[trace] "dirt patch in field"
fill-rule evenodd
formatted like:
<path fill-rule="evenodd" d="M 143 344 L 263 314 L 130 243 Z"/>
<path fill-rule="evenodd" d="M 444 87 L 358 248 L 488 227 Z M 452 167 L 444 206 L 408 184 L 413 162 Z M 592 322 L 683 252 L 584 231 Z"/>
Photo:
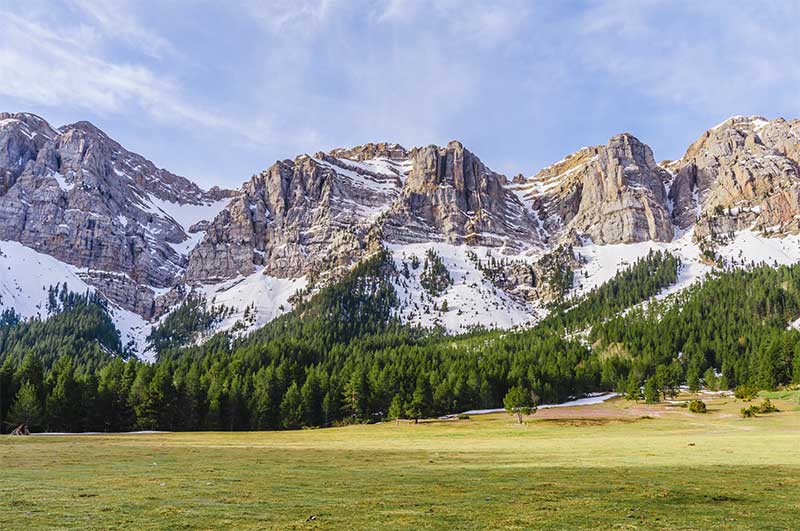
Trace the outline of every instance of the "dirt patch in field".
<path fill-rule="evenodd" d="M 626 401 L 622 399 L 616 399 L 603 403 L 583 406 L 543 409 L 538 410 L 529 420 L 552 423 L 563 425 L 586 426 L 607 424 L 613 422 L 633 422 L 644 421 L 661 417 L 687 415 L 688 411 L 684 408 L 676 407 L 670 407 L 666 404 L 649 404 Z"/>
<path fill-rule="evenodd" d="M 632 417 L 618 417 L 614 418 L 608 417 L 603 418 L 541 418 L 536 421 L 549 424 L 555 424 L 561 426 L 570 426 L 579 427 L 604 425 L 612 423 L 630 423 L 638 421 L 639 419 Z"/>

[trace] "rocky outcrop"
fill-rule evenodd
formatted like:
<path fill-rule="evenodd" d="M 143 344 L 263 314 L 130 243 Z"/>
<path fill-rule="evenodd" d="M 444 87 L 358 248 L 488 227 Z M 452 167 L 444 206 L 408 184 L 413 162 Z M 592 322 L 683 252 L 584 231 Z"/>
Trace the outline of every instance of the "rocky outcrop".
<path fill-rule="evenodd" d="M 713 241 L 747 228 L 769 233 L 800 232 L 800 121 L 735 117 L 706 132 L 678 161 L 657 165 L 650 148 L 628 133 L 612 137 L 606 145 L 584 148 L 528 178 L 518 174 L 511 180 L 492 170 L 459 142 L 408 149 L 393 143 L 372 143 L 279 161 L 246 182 L 238 192 L 216 188 L 207 191 L 129 151 L 85 121 L 55 129 L 36 115 L 0 113 L 0 239 L 13 240 L 80 268 L 77 274 L 114 302 L 147 318 L 163 314 L 194 286 L 259 273 L 286 278 L 306 277 L 311 288 L 336 277 L 383 244 L 398 245 L 434 242 L 490 247 L 503 265 L 489 275 L 494 286 L 519 299 L 549 300 L 560 297 L 570 282 L 572 269 L 581 267 L 569 245 L 589 241 L 601 244 L 672 240 L 676 229 L 694 228 L 695 239 Z M 542 257 L 539 261 L 504 259 L 526 253 Z"/>
<path fill-rule="evenodd" d="M 670 169 L 676 174 L 669 194 L 673 204 L 673 217 L 678 227 L 687 228 L 696 222 L 695 239 L 715 238 L 728 235 L 738 230 L 753 228 L 783 232 L 797 232 L 800 210 L 800 121 L 779 119 L 770 121 L 760 117 L 734 117 L 711 129 L 691 145 L 682 159 L 670 164 Z"/>
<path fill-rule="evenodd" d="M 530 302 L 551 302 L 561 299 L 573 285 L 573 272 L 583 264 L 573 251 L 572 247 L 567 245 L 559 245 L 533 262 L 520 260 L 496 259 L 492 258 L 480 260 L 473 252 L 469 257 L 487 280 L 514 298 Z"/>
<path fill-rule="evenodd" d="M 190 255 L 186 278 L 191 281 L 208 281 L 249 274 L 262 267 L 265 273 L 280 277 L 292 277 L 329 272 L 333 268 L 352 264 L 369 245 L 367 236 L 371 228 L 398 195 L 402 185 L 402 164 L 387 158 L 370 164 L 319 153 L 313 157 L 304 155 L 292 160 L 279 161 L 267 170 L 253 177 L 243 188 L 243 194 L 218 215 L 208 227 L 205 237 Z"/>
<path fill-rule="evenodd" d="M 205 192 L 188 180 L 156 167 L 144 158 L 128 151 L 91 124 L 80 122 L 55 130 L 37 115 L 21 114 L 0 114 L 0 174 L 2 181 L 0 200 L 0 239 L 16 241 L 67 263 L 87 269 L 86 278 L 111 300 L 126 308 L 146 316 L 151 315 L 153 288 L 171 287 L 181 276 L 187 264 L 187 257 L 176 249 L 189 239 L 187 231 L 169 212 L 186 205 L 205 205 L 232 195 L 230 191 L 216 190 Z M 125 279 L 124 285 L 111 281 L 105 273 L 123 274 Z"/>
<path fill-rule="evenodd" d="M 108 299 L 131 311 L 147 318 L 159 315 L 156 311 L 156 295 L 151 287 L 137 282 L 123 273 L 103 271 L 95 271 L 89 270 L 79 274 L 82 280 L 96 288 Z"/>
<path fill-rule="evenodd" d="M 26 113 L 0 113 L 0 194 L 4 194 L 14 184 L 30 162 L 36 161 L 39 151 L 57 136 L 57 132 L 51 128 L 49 124 L 37 116 Z"/>
<path fill-rule="evenodd" d="M 435 146 L 414 149 L 409 152 L 409 172 L 401 195 L 392 207 L 383 225 L 383 233 L 387 240 L 394 243 L 409 243 L 429 241 L 444 241 L 455 244 L 483 245 L 516 252 L 541 243 L 542 239 L 535 214 L 523 204 L 517 196 L 506 187 L 506 178 L 488 168 L 459 142 L 453 141 L 443 148 Z"/>
<path fill-rule="evenodd" d="M 518 251 L 541 242 L 536 216 L 506 186 L 505 177 L 490 170 L 474 155 L 456 141 L 443 148 L 432 146 L 407 150 L 396 144 L 371 144 L 277 162 L 268 170 L 252 178 L 243 188 L 244 193 L 211 223 L 203 240 L 191 254 L 187 274 L 188 280 L 203 281 L 249 274 L 263 266 L 265 273 L 281 277 L 326 274 L 353 263 L 375 247 L 380 238 L 390 243 L 437 241 L 486 245 Z"/>
<path fill-rule="evenodd" d="M 572 236 L 587 237 L 597 244 L 628 243 L 651 240 L 670 241 L 674 233 L 666 201 L 667 197 L 664 183 L 669 180 L 669 174 L 655 162 L 651 149 L 630 134 L 621 134 L 611 138 L 607 145 L 583 149 L 540 172 L 530 180 L 516 185 L 515 189 L 531 202 L 543 220 L 545 229 L 559 241 L 568 241 Z"/>

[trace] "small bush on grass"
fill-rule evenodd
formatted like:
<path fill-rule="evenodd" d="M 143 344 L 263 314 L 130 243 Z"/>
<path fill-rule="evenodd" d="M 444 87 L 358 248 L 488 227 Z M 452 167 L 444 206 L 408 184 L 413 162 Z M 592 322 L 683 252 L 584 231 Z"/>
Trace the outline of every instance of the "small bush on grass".
<path fill-rule="evenodd" d="M 779 411 L 777 407 L 773 404 L 769 398 L 765 398 L 762 402 L 758 409 L 758 413 L 765 414 Z"/>
<path fill-rule="evenodd" d="M 746 408 L 742 408 L 740 411 L 741 416 L 744 418 L 750 418 L 755 417 L 758 409 L 757 406 L 752 405 Z"/>
<path fill-rule="evenodd" d="M 693 413 L 707 413 L 707 407 L 705 403 L 701 400 L 692 400 L 689 404 L 689 410 Z"/>
<path fill-rule="evenodd" d="M 758 393 L 758 389 L 753 386 L 743 384 L 738 386 L 734 390 L 734 397 L 745 400 L 751 400 L 756 397 Z"/>

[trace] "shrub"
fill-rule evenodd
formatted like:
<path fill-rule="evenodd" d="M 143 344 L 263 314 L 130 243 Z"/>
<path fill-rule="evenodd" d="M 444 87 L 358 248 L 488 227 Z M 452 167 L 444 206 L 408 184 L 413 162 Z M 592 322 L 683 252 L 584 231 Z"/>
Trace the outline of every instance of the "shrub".
<path fill-rule="evenodd" d="M 470 419 L 470 415 L 466 414 L 458 414 L 457 417 L 458 420 L 468 420 Z"/>
<path fill-rule="evenodd" d="M 758 393 L 758 389 L 756 387 L 744 384 L 737 386 L 734 390 L 734 396 L 737 398 L 747 400 L 751 400 L 756 397 Z"/>
<path fill-rule="evenodd" d="M 760 405 L 757 410 L 758 413 L 765 414 L 779 411 L 777 407 L 773 405 L 769 398 L 765 398 Z"/>
<path fill-rule="evenodd" d="M 707 413 L 707 407 L 705 403 L 701 400 L 692 400 L 689 404 L 689 410 L 693 413 Z"/>
<path fill-rule="evenodd" d="M 740 413 L 743 418 L 748 418 L 755 417 L 758 409 L 756 406 L 749 406 L 749 407 L 741 409 Z"/>

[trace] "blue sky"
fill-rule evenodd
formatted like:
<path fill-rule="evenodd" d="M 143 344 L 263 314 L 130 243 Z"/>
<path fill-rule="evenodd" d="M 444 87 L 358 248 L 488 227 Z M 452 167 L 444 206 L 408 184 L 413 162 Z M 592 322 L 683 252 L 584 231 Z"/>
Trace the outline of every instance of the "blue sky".
<path fill-rule="evenodd" d="M 800 2 L 662 1 L 571 1 L 371 0 L 188 1 L 122 0 L 0 0 L 0 110 L 36 112 L 55 125 L 89 119 L 130 149 L 203 184 L 235 186 L 278 159 L 371 141 L 392 140 L 408 146 L 460 140 L 498 172 L 531 174 L 583 146 L 604 143 L 611 135 L 628 130 L 652 147 L 658 160 L 678 157 L 703 131 L 736 113 L 800 118 Z"/>

